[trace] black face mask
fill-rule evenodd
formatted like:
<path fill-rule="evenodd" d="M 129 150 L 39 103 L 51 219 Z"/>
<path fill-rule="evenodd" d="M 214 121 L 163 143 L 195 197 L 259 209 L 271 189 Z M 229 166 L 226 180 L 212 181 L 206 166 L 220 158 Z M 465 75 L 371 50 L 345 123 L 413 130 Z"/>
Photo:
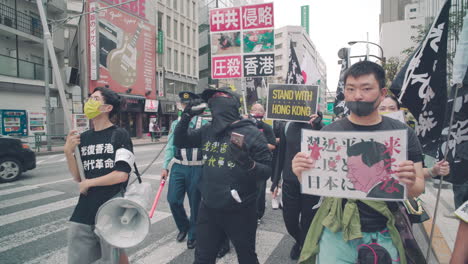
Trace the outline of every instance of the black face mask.
<path fill-rule="evenodd" d="M 358 116 L 362 117 L 363 116 L 367 116 L 371 114 L 378 106 L 374 106 L 377 101 L 379 98 L 378 96 L 374 101 L 370 102 L 358 101 L 346 101 L 345 104 L 348 109 L 352 112 Z"/>
<path fill-rule="evenodd" d="M 239 110 L 239 104 L 235 98 L 220 97 L 216 97 L 209 100 L 209 107 L 211 111 L 212 115 L 212 128 L 216 134 L 223 132 L 229 125 L 236 121 L 240 119 Z"/>

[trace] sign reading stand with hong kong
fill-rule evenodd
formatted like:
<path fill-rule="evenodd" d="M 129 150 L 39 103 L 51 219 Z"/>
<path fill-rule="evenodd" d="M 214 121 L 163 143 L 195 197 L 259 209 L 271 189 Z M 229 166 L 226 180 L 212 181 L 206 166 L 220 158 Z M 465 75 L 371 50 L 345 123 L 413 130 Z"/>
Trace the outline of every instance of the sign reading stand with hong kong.
<path fill-rule="evenodd" d="M 273 3 L 260 4 L 235 7 L 214 9 L 210 10 L 210 26 L 212 65 L 212 70 L 211 74 L 213 79 L 219 79 L 249 77 L 257 77 L 274 76 L 274 14 Z"/>
<path fill-rule="evenodd" d="M 407 160 L 407 130 L 401 130 L 364 132 L 343 132 L 317 131 L 302 129 L 301 151 L 307 153 L 314 162 L 314 167 L 302 173 L 302 193 L 320 196 L 338 197 L 342 198 L 393 201 L 403 201 L 407 195 L 406 187 L 395 175 L 395 170 L 401 162 Z"/>

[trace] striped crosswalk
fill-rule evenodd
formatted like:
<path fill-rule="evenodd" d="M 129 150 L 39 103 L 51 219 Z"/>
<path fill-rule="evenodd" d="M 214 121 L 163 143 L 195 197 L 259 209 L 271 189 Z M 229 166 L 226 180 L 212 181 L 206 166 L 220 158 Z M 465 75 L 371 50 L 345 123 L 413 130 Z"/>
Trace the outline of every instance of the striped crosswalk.
<path fill-rule="evenodd" d="M 40 263 L 61 264 L 67 262 L 67 243 L 66 232 L 71 211 L 78 201 L 78 197 L 63 190 L 51 190 L 47 184 L 31 185 L 23 185 L 18 183 L 0 185 L 0 258 L 2 263 L 22 263 L 35 264 Z M 179 243 L 175 241 L 178 231 L 167 206 L 161 206 L 151 220 L 151 229 L 147 239 L 140 246 L 127 250 L 132 263 L 183 263 L 192 262 L 194 251 L 187 249 L 186 243 Z M 270 263 L 269 259 L 276 248 L 278 248 L 285 235 L 281 233 L 263 230 L 257 230 L 257 254 L 260 263 Z M 229 263 L 239 263 L 233 249 L 230 253 L 216 262 L 220 264 Z M 157 174 L 147 174 L 145 178 L 155 180 L 161 177 Z M 40 248 L 43 250 L 34 251 L 35 248 Z"/>

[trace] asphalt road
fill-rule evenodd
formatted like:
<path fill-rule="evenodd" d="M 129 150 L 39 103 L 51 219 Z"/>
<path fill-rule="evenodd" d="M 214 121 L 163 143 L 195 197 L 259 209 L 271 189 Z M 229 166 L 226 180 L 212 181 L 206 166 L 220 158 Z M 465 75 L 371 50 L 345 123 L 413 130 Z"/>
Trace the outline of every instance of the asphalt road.
<path fill-rule="evenodd" d="M 67 169 L 65 158 L 63 154 L 50 155 L 38 157 L 37 168 L 24 174 L 19 180 L 12 183 L 0 184 L 0 262 L 4 264 L 17 263 L 66 263 L 67 242 L 66 235 L 69 218 L 77 201 L 78 195 L 77 184 L 72 181 Z M 166 198 L 167 192 L 166 186 L 151 225 L 150 233 L 143 244 L 128 251 L 132 263 L 193 263 L 194 250 L 188 250 L 185 243 L 177 243 L 175 239 L 178 232 L 168 206 Z M 289 252 L 293 244 L 293 240 L 287 233 L 282 219 L 281 210 L 271 210 L 271 202 L 270 197 L 267 193 L 267 208 L 263 221 L 258 227 L 257 236 L 257 252 L 260 263 L 279 263 L 283 264 L 296 263 L 289 258 Z M 140 172 L 145 169 L 162 148 L 162 144 L 134 147 Z M 159 185 L 160 174 L 163 158 L 162 154 L 143 176 L 144 180 L 150 182 L 155 194 Z M 218 261 L 218 263 L 238 263 L 233 248 L 230 253 Z M 189 203 L 186 198 L 186 209 Z"/>

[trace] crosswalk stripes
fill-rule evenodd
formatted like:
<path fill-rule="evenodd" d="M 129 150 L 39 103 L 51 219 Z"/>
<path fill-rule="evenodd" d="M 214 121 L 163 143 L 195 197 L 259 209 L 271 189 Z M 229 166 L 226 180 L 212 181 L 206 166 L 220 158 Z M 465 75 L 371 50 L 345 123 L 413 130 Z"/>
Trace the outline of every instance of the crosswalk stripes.
<path fill-rule="evenodd" d="M 32 190 L 38 188 L 34 186 L 22 186 L 20 187 L 12 188 L 8 189 L 0 190 L 0 196 L 11 194 L 19 192 Z"/>
<path fill-rule="evenodd" d="M 40 193 L 28 195 L 17 198 L 9 199 L 0 201 L 0 209 L 6 208 L 12 206 L 18 205 L 35 201 L 42 199 L 48 198 L 62 194 L 63 194 L 63 192 L 57 191 L 48 191 Z"/>

